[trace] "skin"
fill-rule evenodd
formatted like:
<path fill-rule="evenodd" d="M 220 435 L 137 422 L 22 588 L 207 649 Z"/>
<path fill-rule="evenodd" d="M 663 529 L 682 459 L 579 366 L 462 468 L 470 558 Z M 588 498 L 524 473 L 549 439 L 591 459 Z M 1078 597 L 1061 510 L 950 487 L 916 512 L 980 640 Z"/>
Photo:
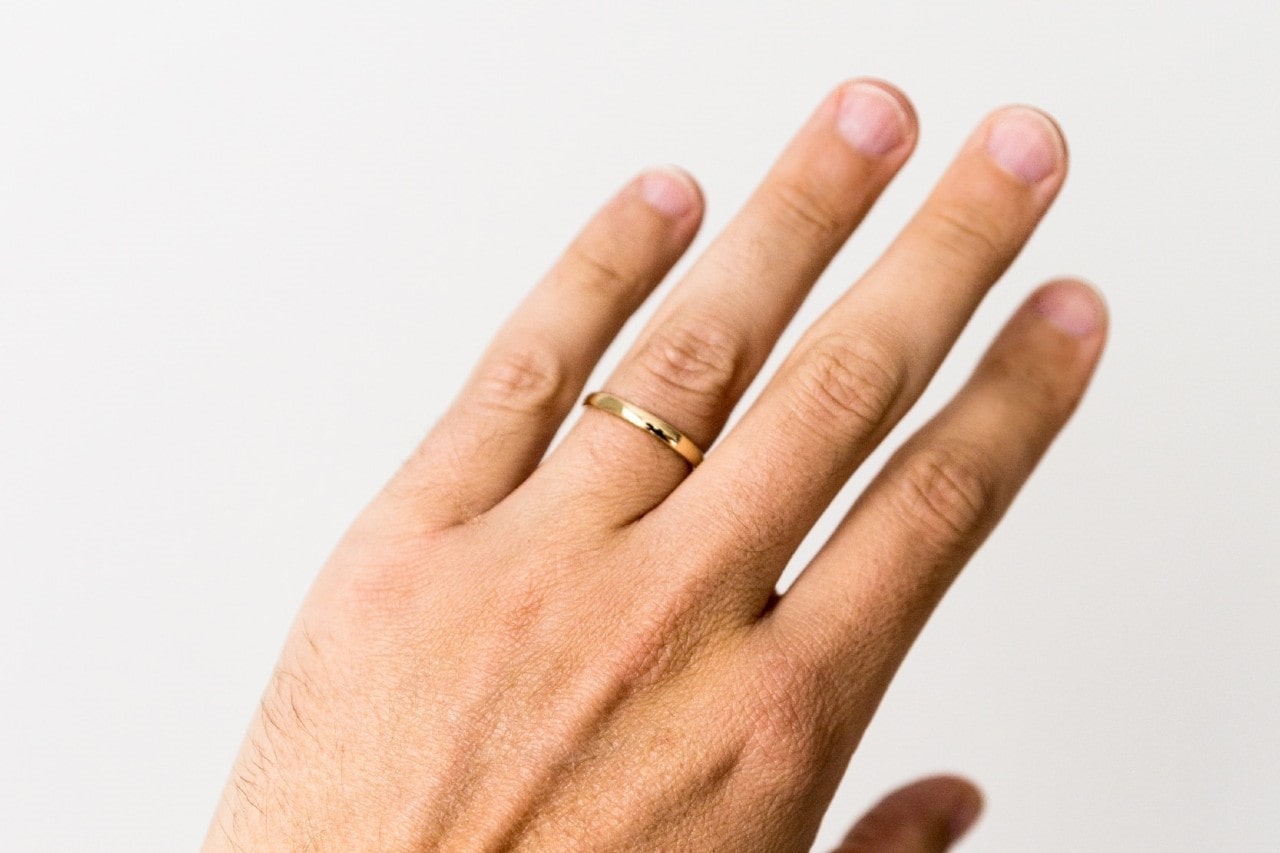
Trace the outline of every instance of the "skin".
<path fill-rule="evenodd" d="M 851 474 L 916 400 L 971 314 L 1031 234 L 1066 177 L 1066 149 L 1056 125 L 1040 113 L 1014 106 L 983 119 L 912 220 L 868 272 L 806 332 L 756 401 L 696 470 L 650 435 L 605 412 L 587 408 L 550 456 L 546 447 L 581 397 L 588 374 L 627 318 L 689 246 L 701 219 L 702 196 L 689 176 L 669 168 L 642 173 L 609 201 L 507 320 L 447 413 L 352 526 L 320 574 L 296 620 L 210 827 L 205 850 L 808 850 L 836 787 L 893 674 L 948 585 L 991 530 L 1079 401 L 1104 345 L 1105 308 L 1089 286 L 1066 279 L 1043 286 L 1016 312 L 955 398 L 893 455 L 788 593 L 778 597 L 775 583 L 796 547 Z M 604 388 L 673 422 L 703 448 L 710 447 L 805 294 L 915 146 L 916 118 L 904 96 L 886 83 L 862 80 L 843 83 L 822 102 L 746 204 L 667 297 Z M 895 791 L 856 823 L 840 851 L 945 851 L 977 817 L 982 801 L 972 782 L 936 776 Z"/>

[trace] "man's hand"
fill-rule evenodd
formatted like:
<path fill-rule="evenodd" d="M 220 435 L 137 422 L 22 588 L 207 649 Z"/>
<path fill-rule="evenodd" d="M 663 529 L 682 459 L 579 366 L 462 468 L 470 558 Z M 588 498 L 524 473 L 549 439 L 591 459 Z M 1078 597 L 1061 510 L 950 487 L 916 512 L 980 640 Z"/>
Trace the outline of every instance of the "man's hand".
<path fill-rule="evenodd" d="M 1053 122 L 1029 108 L 1005 108 L 983 121 L 917 214 L 877 262 L 804 336 L 739 423 L 696 469 L 654 436 L 604 411 L 588 407 L 555 452 L 542 457 L 607 344 L 688 246 L 701 218 L 701 196 L 688 176 L 665 168 L 640 175 L 607 204 L 505 324 L 448 412 L 352 527 L 322 572 L 296 621 L 208 834 L 208 850 L 805 850 L 894 671 L 952 579 L 996 523 L 1081 396 L 1104 343 L 1105 311 L 1089 287 L 1067 280 L 1041 287 L 1014 316 L 953 401 L 899 449 L 789 591 L 778 597 L 775 583 L 794 550 L 852 473 L 915 402 L 983 296 L 1011 262 L 1061 188 L 1067 151 Z M 824 100 L 749 201 L 660 307 L 604 389 L 672 423 L 699 447 L 709 448 L 808 290 L 912 150 L 917 126 L 905 97 L 882 83 L 855 80 Z M 968 783 L 939 776 L 893 794 L 852 832 L 844 851 L 941 851 L 978 814 L 978 794 Z"/>

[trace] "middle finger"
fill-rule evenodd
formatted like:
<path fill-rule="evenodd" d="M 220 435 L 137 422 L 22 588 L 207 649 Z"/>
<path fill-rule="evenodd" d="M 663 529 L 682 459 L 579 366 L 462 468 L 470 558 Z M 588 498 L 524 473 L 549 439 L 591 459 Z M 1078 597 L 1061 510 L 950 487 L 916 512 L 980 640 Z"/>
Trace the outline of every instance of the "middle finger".
<path fill-rule="evenodd" d="M 860 79 L 837 88 L 821 105 L 789 145 L 752 197 L 659 309 L 603 389 L 672 423 L 704 450 L 715 437 L 809 289 L 910 153 L 915 137 L 915 122 L 904 96 L 884 84 Z M 606 498 L 592 503 L 619 526 L 647 512 L 689 474 L 684 460 L 651 436 L 609 414 L 587 408 L 562 445 L 531 479 L 545 485 L 562 484 L 575 495 Z"/>

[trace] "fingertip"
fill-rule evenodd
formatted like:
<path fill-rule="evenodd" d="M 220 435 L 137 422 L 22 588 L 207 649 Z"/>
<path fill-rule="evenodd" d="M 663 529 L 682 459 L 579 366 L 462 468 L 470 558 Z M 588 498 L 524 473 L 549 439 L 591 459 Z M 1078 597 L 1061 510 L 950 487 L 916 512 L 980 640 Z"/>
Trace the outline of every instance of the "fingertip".
<path fill-rule="evenodd" d="M 951 774 L 940 774 L 919 780 L 901 790 L 908 792 L 922 804 L 928 804 L 936 813 L 945 818 L 949 841 L 954 842 L 964 835 L 976 822 L 984 809 L 984 796 L 980 788 L 971 780 L 963 776 Z"/>
<path fill-rule="evenodd" d="M 678 221 L 700 216 L 704 205 L 704 199 L 698 183 L 685 169 L 669 164 L 663 164 L 646 170 L 640 177 L 641 196 L 649 206 L 667 219 Z"/>
<path fill-rule="evenodd" d="M 1028 307 L 1034 314 L 1047 322 L 1058 331 L 1076 339 L 1092 338 L 1105 332 L 1108 322 L 1108 310 L 1105 298 L 1099 289 L 1091 283 L 1077 278 L 1065 278 L 1052 281 L 1038 288 L 1028 300 Z"/>
<path fill-rule="evenodd" d="M 1065 134 L 1057 120 L 1041 109 L 1027 105 L 1015 104 L 1000 108 L 989 115 L 985 123 L 985 150 L 995 164 L 1007 174 L 1030 186 L 1046 183 L 1059 183 L 1065 176 L 1069 158 Z"/>
<path fill-rule="evenodd" d="M 870 76 L 864 76 L 848 80 L 841 84 L 842 89 L 855 85 L 865 84 L 879 88 L 895 99 L 906 115 L 909 128 L 913 134 L 917 132 L 919 127 L 918 115 L 913 103 L 903 90 L 894 84 L 881 78 Z"/>
<path fill-rule="evenodd" d="M 846 80 L 837 87 L 837 128 L 848 143 L 869 157 L 882 157 L 892 154 L 905 157 L 914 146 L 918 133 L 918 117 L 912 103 L 900 89 L 884 80 L 868 77 Z"/>
<path fill-rule="evenodd" d="M 889 793 L 874 806 L 853 826 L 838 853 L 898 849 L 946 849 L 970 830 L 982 812 L 984 801 L 980 789 L 971 781 L 961 776 L 944 774 L 919 779 Z"/>
<path fill-rule="evenodd" d="M 953 776 L 946 777 L 953 786 L 956 793 L 949 810 L 948 821 L 951 842 L 957 841 L 969 831 L 981 815 L 985 806 L 985 798 L 980 788 L 970 780 L 962 777 Z"/>

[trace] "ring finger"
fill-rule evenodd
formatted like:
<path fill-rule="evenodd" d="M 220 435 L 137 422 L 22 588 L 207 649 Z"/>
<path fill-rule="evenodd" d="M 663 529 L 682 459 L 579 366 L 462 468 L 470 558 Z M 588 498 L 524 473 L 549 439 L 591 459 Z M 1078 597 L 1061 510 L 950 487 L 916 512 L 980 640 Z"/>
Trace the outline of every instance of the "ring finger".
<path fill-rule="evenodd" d="M 794 139 L 749 201 L 661 306 L 604 387 L 608 391 L 671 422 L 704 449 L 714 439 L 809 289 L 910 153 L 915 137 L 915 120 L 904 96 L 882 83 L 855 80 L 833 91 Z M 686 460 L 643 432 L 604 412 L 587 409 L 557 452 L 531 477 L 530 485 L 567 484 L 574 494 L 605 498 L 602 510 L 620 525 L 646 513 L 689 474 Z"/>

